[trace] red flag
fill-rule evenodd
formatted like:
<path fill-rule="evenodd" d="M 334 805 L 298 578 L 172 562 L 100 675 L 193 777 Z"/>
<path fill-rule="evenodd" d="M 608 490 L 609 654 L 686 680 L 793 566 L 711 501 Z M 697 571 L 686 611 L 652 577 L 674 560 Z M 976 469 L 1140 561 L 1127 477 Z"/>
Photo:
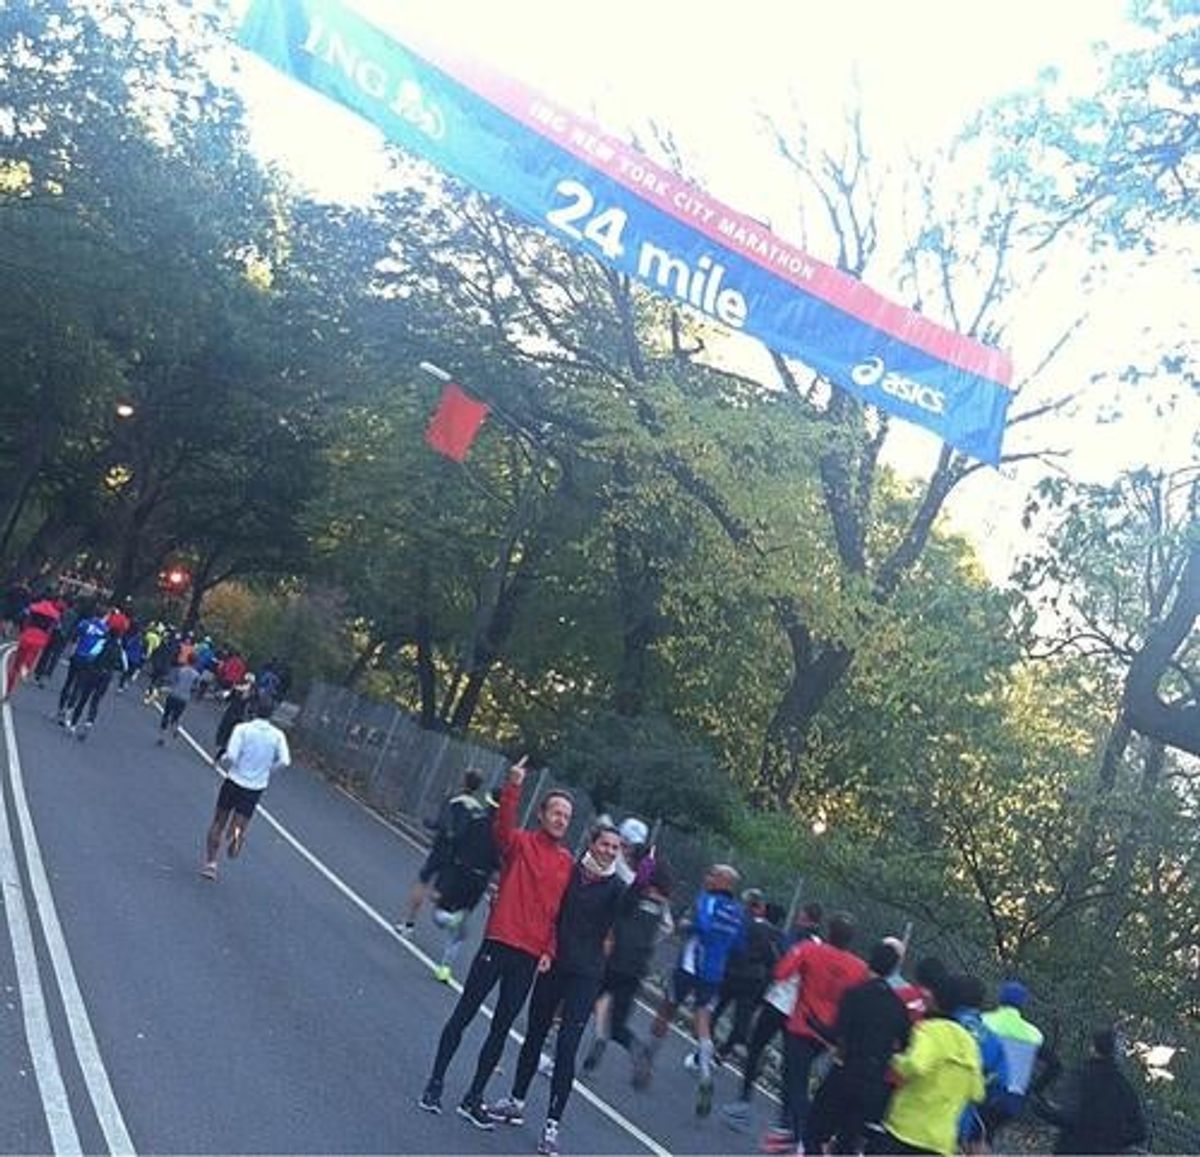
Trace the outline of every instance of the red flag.
<path fill-rule="evenodd" d="M 440 402 L 425 433 L 425 439 L 428 445 L 437 452 L 457 462 L 464 461 L 481 425 L 489 411 L 488 405 L 470 397 L 456 384 L 450 383 L 445 386 Z"/>

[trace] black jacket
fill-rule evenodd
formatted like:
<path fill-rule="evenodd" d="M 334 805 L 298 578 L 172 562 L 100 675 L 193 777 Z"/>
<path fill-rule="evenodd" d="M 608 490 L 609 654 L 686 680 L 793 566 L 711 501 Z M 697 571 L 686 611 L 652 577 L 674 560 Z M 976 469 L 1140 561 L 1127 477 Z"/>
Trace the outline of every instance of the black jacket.
<path fill-rule="evenodd" d="M 1120 1070 L 1114 1059 L 1094 1056 L 1083 1063 L 1071 1077 L 1066 1098 L 1061 1107 L 1047 1114 L 1054 1123 L 1062 1126 L 1053 1151 L 1058 1154 L 1115 1154 L 1144 1143 L 1148 1137 L 1141 1101 L 1131 1083 Z"/>
<path fill-rule="evenodd" d="M 765 989 L 771 978 L 775 965 L 783 954 L 783 933 L 764 918 L 748 916 L 746 924 L 745 948 L 730 955 L 726 968 L 724 982 L 727 987 L 751 991 Z"/>
<path fill-rule="evenodd" d="M 605 941 L 616 920 L 625 886 L 615 874 L 599 879 L 588 879 L 578 861 L 574 866 L 569 884 L 561 906 L 557 923 L 557 942 L 556 965 L 563 971 L 600 978 L 606 968 Z"/>
<path fill-rule="evenodd" d="M 846 1085 L 854 1089 L 862 1100 L 867 1120 L 881 1119 L 890 1091 L 884 1079 L 892 1056 L 908 1045 L 911 1029 L 909 1017 L 903 1003 L 885 979 L 875 976 L 845 992 L 840 1003 L 835 1031 Z"/>
<path fill-rule="evenodd" d="M 669 907 L 667 900 L 650 896 L 645 887 L 636 885 L 627 889 L 623 896 L 614 929 L 614 945 L 607 965 L 613 973 L 641 978 L 647 974 Z"/>
<path fill-rule="evenodd" d="M 465 824 L 458 827 L 457 832 L 445 853 L 445 861 L 438 874 L 439 907 L 447 911 L 472 910 L 483 896 L 490 878 L 500 865 L 500 857 L 493 833 L 493 810 L 488 806 L 468 812 Z"/>

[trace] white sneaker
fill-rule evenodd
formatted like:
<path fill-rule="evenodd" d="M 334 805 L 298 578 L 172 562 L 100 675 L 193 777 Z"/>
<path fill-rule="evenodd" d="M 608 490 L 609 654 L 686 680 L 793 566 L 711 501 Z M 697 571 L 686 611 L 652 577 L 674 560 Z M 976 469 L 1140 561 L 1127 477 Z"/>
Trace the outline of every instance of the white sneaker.
<path fill-rule="evenodd" d="M 487 1106 L 487 1112 L 492 1119 L 498 1122 L 514 1126 L 522 1126 L 524 1119 L 524 1102 L 510 1096 L 506 1096 Z"/>
<path fill-rule="evenodd" d="M 558 1122 L 547 1118 L 536 1151 L 541 1157 L 558 1157 L 559 1153 L 558 1132 Z"/>

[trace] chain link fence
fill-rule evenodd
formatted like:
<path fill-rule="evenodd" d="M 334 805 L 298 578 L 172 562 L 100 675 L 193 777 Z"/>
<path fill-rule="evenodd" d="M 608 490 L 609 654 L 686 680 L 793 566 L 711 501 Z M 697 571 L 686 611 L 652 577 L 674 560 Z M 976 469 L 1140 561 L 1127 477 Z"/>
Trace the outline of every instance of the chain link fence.
<path fill-rule="evenodd" d="M 449 734 L 421 729 L 414 715 L 344 688 L 318 682 L 313 684 L 291 732 L 304 754 L 364 802 L 398 824 L 418 833 L 434 820 L 444 799 L 458 790 L 467 769 L 477 769 L 490 789 L 500 788 L 511 757 Z M 975 972 L 994 989 L 1003 978 L 987 955 L 916 921 L 901 908 L 851 891 L 844 885 L 801 874 L 778 863 L 757 862 L 711 839 L 655 824 L 658 852 L 671 866 L 675 882 L 673 901 L 678 910 L 684 909 L 701 886 L 707 868 L 716 861 L 736 864 L 744 885 L 758 887 L 791 915 L 803 903 L 820 900 L 827 914 L 841 909 L 854 913 L 862 947 L 885 935 L 902 935 L 913 944 L 912 956 L 939 955 L 954 969 Z M 1052 1027 L 1048 1034 L 1068 1062 L 1076 1056 L 1095 1014 L 1077 996 L 1034 982 L 1030 1014 L 1033 1022 Z M 1200 1153 L 1200 1128 L 1193 1114 L 1167 1108 L 1151 1100 L 1148 1107 L 1154 1153 Z M 526 778 L 520 815 L 528 824 L 536 801 L 548 789 L 559 787 L 570 790 L 576 804 L 568 842 L 579 850 L 596 812 L 589 797 L 546 768 Z M 1031 1120 L 1022 1122 L 1009 1141 L 1024 1151 L 1048 1151 L 1053 1134 Z M 660 989 L 674 966 L 677 944 L 661 944 L 650 979 L 651 992 Z M 777 1077 L 778 1056 L 769 1057 L 764 1073 L 769 1083 Z M 1188 1044 L 1160 1034 L 1154 1043 Z"/>

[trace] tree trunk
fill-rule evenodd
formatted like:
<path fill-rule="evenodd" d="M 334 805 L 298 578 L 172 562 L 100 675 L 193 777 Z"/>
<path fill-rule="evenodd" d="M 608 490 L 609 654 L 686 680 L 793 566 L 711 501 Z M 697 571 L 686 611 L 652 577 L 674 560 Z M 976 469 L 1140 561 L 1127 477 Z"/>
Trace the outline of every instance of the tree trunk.
<path fill-rule="evenodd" d="M 1175 593 L 1175 599 L 1168 613 L 1149 633 L 1131 663 L 1126 677 L 1124 697 L 1132 726 L 1144 736 L 1200 757 L 1200 703 L 1194 698 L 1167 703 L 1161 697 L 1159 687 L 1175 653 L 1189 637 L 1200 614 L 1200 541 L 1192 546 Z"/>
<path fill-rule="evenodd" d="M 0 560 L 6 556 L 13 536 L 30 493 L 44 462 L 44 433 L 40 420 L 34 436 L 22 448 L 10 497 L 0 517 Z"/>
<path fill-rule="evenodd" d="M 615 680 L 614 707 L 617 714 L 628 717 L 640 715 L 645 709 L 649 669 L 650 649 L 659 634 L 658 604 L 660 591 L 651 560 L 622 518 L 620 506 L 630 498 L 631 484 L 627 460 L 621 454 L 613 466 L 618 491 L 610 508 L 613 525 L 614 564 L 618 613 L 621 621 L 621 658 Z"/>
<path fill-rule="evenodd" d="M 498 547 L 496 557 L 481 585 L 477 598 L 476 611 L 462 669 L 465 680 L 460 691 L 444 705 L 442 718 L 447 718 L 446 709 L 454 703 L 447 720 L 451 730 L 466 730 L 476 709 L 481 692 L 492 666 L 511 630 L 517 605 L 529 585 L 531 557 L 537 552 L 537 535 L 529 533 L 534 521 L 541 484 L 540 476 L 543 457 L 538 457 L 518 496 L 517 507 Z M 515 558 L 524 538 L 524 546 L 511 581 Z"/>
<path fill-rule="evenodd" d="M 215 552 L 203 558 L 194 569 L 188 599 L 188 604 L 181 629 L 185 634 L 194 632 L 199 622 L 204 597 L 215 584 L 211 580 L 216 558 Z"/>
<path fill-rule="evenodd" d="M 1109 893 L 1099 923 L 1106 930 L 1113 933 L 1141 902 L 1130 892 L 1134 870 L 1139 852 L 1145 849 L 1147 832 L 1152 823 L 1165 763 L 1165 747 L 1161 742 L 1147 741 L 1142 763 L 1142 774 L 1126 830 L 1118 846 L 1110 879 Z"/>
<path fill-rule="evenodd" d="M 853 661 L 854 652 L 845 646 L 815 644 L 807 626 L 799 619 L 794 605 L 789 599 L 777 606 L 792 651 L 793 669 L 790 681 L 771 718 L 764 742 L 755 797 L 761 805 L 786 808 L 799 786 L 800 762 L 806 750 L 811 726 L 830 694 L 840 683 Z"/>
<path fill-rule="evenodd" d="M 519 610 L 534 587 L 533 569 L 542 552 L 540 541 L 535 537 L 526 542 L 524 552 L 511 580 L 503 587 L 485 631 L 473 651 L 466 672 L 466 681 L 455 705 L 449 725 L 452 730 L 466 731 L 477 708 L 480 696 L 497 658 L 501 655 L 516 622 Z"/>
<path fill-rule="evenodd" d="M 416 675 L 419 692 L 420 704 L 419 723 L 423 729 L 432 729 L 437 717 L 436 686 L 436 670 L 433 662 L 432 647 L 432 625 L 430 616 L 424 609 L 416 615 L 415 628 L 416 656 Z"/>

